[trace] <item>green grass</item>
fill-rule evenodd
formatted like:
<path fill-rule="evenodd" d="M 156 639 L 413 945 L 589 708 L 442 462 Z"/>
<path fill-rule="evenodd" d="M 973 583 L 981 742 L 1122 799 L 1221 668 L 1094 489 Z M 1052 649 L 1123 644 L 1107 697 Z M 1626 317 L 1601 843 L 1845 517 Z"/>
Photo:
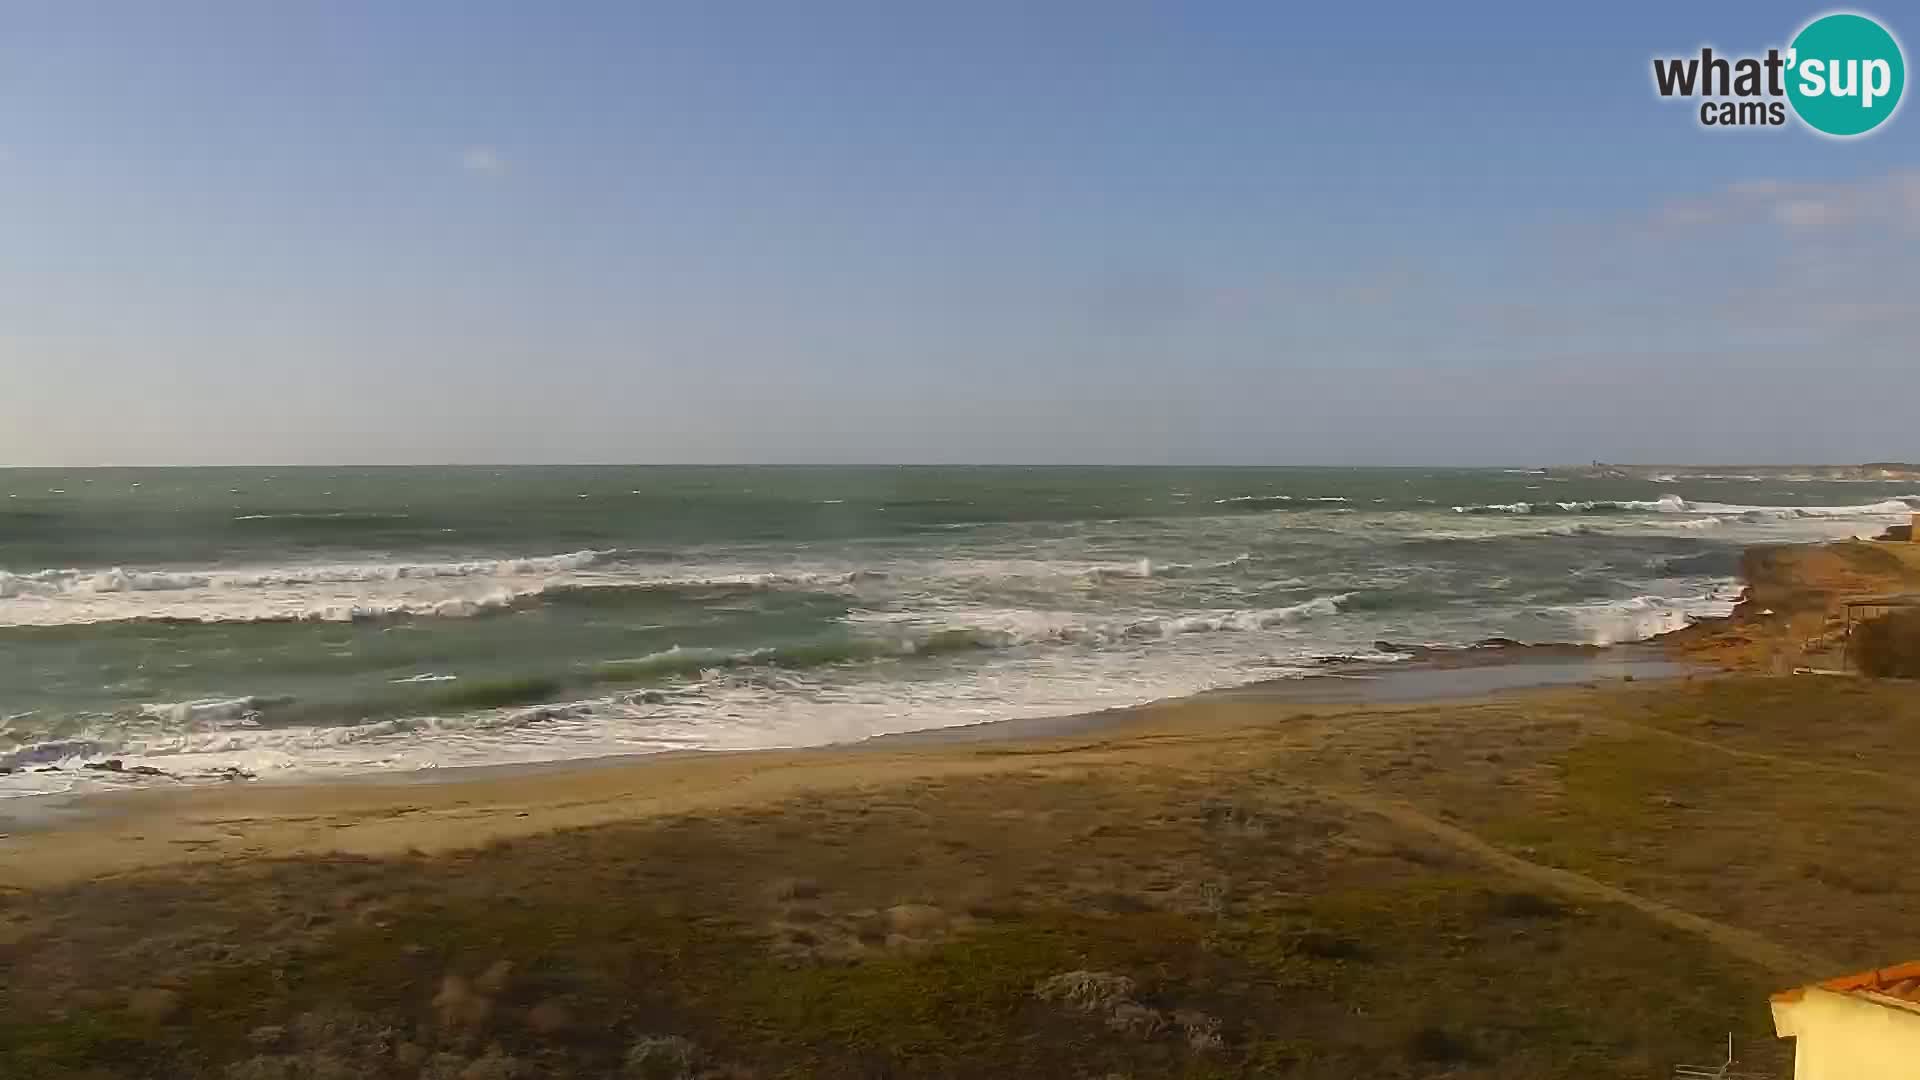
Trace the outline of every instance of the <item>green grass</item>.
<path fill-rule="evenodd" d="M 1695 753 L 1654 736 L 1596 735 L 1571 748 L 1554 763 L 1561 791 L 1550 815 L 1536 812 L 1513 816 L 1492 826 L 1489 837 L 1509 847 L 1527 849 L 1546 862 L 1584 872 L 1604 872 L 1609 866 L 1629 857 L 1645 842 L 1646 836 L 1665 829 L 1675 805 L 1686 805 L 1720 761 L 1701 763 Z"/>
<path fill-rule="evenodd" d="M 44 1080 L 77 1076 L 96 1064 L 140 1059 L 151 1051 L 155 1042 L 152 1030 L 121 1014 L 81 1010 L 62 1017 L 31 1020 L 0 1019 L 0 1074 L 11 1080 Z"/>
<path fill-rule="evenodd" d="M 499 908 L 466 902 L 401 915 L 385 927 L 349 929 L 296 959 L 205 970 L 187 982 L 183 1023 L 145 1027 L 109 1010 L 10 1022 L 0 1030 L 0 1074 L 31 1080 L 149 1061 L 164 1075 L 197 1075 L 244 1056 L 248 1031 L 333 1009 L 356 1025 L 476 1056 L 483 1045 L 554 1075 L 610 1075 L 634 1038 L 678 1033 L 758 1076 L 1267 1076 L 1421 1075 L 1451 1069 L 1484 1076 L 1579 1077 L 1638 1075 L 1637 1067 L 1707 1052 L 1728 1026 L 1757 1041 L 1764 1018 L 1751 976 L 1725 967 L 1703 946 L 1616 911 L 1578 911 L 1482 878 L 1453 875 L 1330 893 L 1243 915 L 1210 918 L 1159 911 L 1105 916 L 1055 908 L 1010 911 L 946 943 L 834 965 L 781 962 L 744 925 L 619 903 L 564 905 L 547 896 Z M 1110 1031 L 1101 1018 L 1039 1002 L 1033 987 L 1051 974 L 1080 969 L 1119 972 L 1138 982 L 1137 1000 L 1168 1015 L 1187 1009 L 1220 1019 L 1225 1046 L 1196 1052 L 1174 1034 L 1144 1040 Z M 499 959 L 513 960 L 517 977 L 477 1039 L 436 1043 L 430 1000 L 443 973 L 474 975 Z M 559 1042 L 536 1035 L 513 1019 L 540 1000 L 559 1000 L 584 1021 Z M 400 1074 L 354 1054 L 351 1039 L 330 1052 L 375 1076 Z"/>

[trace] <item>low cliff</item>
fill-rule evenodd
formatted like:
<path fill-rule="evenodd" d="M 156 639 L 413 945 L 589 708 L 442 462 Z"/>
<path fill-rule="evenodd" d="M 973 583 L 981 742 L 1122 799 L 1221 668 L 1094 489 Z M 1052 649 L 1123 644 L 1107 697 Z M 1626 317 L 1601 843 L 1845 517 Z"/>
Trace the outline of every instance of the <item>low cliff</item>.
<path fill-rule="evenodd" d="M 1825 544 L 1757 546 L 1746 551 L 1741 563 L 1744 598 L 1727 619 L 1704 621 L 1661 639 L 1685 657 L 1734 670 L 1787 672 L 1798 666 L 1836 666 L 1845 625 L 1842 605 L 1849 599 L 1920 592 L 1920 544 L 1852 540 Z"/>

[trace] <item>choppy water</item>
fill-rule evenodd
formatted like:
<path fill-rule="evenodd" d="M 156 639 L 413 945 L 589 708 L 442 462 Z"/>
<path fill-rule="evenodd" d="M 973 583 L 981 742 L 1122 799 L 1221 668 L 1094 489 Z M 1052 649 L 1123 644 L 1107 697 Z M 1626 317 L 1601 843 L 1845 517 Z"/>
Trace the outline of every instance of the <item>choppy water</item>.
<path fill-rule="evenodd" d="M 1641 638 L 1729 608 L 1737 555 L 1749 543 L 1874 533 L 1920 506 L 1909 485 L 1675 476 L 1670 483 L 1556 477 L 1527 471 L 1391 469 L 722 468 L 513 468 L 0 470 L 0 768 L 0 795 L 45 792 L 100 778 L 73 766 L 110 756 L 188 777 L 228 767 L 284 775 L 554 759 L 666 749 L 805 745 L 1000 718 L 1076 712 L 1317 670 L 1327 655 L 1375 655 L 1374 642 L 1460 643 L 1496 635 L 1530 640 L 1609 642 Z"/>

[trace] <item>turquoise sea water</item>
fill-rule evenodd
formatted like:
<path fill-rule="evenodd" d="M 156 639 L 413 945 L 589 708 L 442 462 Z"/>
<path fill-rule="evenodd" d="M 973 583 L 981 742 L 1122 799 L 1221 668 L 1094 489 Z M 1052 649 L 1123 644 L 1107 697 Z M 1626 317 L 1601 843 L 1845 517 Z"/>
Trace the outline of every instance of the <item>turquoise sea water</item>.
<path fill-rule="evenodd" d="M 1728 608 L 1737 552 L 1751 542 L 1874 533 L 1920 504 L 1905 485 L 1679 475 L 1661 482 L 1563 477 L 1529 470 L 531 467 L 0 470 L 0 768 L 0 791 L 17 795 L 71 786 L 77 763 L 112 756 L 190 777 L 234 766 L 263 775 L 303 775 L 564 758 L 663 749 L 807 745 L 889 732 L 1098 708 L 1321 669 L 1331 656 L 1390 658 L 1375 642 L 1458 643 L 1496 635 L 1532 640 L 1629 641 Z"/>

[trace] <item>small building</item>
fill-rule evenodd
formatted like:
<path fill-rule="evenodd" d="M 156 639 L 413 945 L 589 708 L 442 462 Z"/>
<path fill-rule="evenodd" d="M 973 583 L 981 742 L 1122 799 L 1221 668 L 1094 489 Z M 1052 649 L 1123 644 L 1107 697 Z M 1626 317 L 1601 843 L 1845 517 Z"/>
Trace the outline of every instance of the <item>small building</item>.
<path fill-rule="evenodd" d="M 1771 1004 L 1777 1036 L 1796 1039 L 1794 1080 L 1920 1080 L 1920 960 L 1838 978 L 1772 995 Z"/>

